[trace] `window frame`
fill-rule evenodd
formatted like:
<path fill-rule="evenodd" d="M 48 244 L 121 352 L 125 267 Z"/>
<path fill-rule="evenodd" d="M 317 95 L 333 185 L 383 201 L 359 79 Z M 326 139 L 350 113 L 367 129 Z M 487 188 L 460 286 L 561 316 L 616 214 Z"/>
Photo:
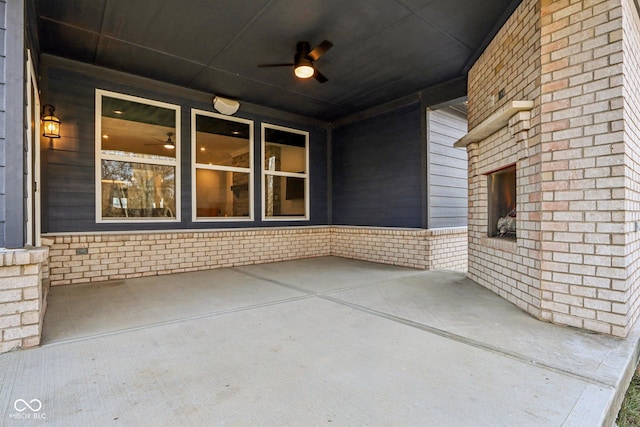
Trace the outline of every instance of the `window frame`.
<path fill-rule="evenodd" d="M 196 223 L 209 222 L 245 222 L 254 221 L 254 166 L 255 162 L 254 153 L 254 123 L 252 120 L 229 116 L 208 111 L 191 108 L 191 174 L 192 188 L 191 195 L 192 217 L 192 222 Z M 196 125 L 196 115 L 200 115 L 249 125 L 249 168 L 217 165 L 212 165 L 198 164 L 196 161 L 197 150 L 196 141 L 197 134 Z M 229 172 L 249 173 L 249 217 L 197 217 L 197 190 L 196 173 L 198 169 Z"/>
<path fill-rule="evenodd" d="M 152 223 L 181 223 L 181 113 L 181 109 L 179 105 L 96 88 L 95 93 L 95 217 L 96 223 L 119 224 Z M 140 157 L 117 156 L 102 153 L 102 100 L 104 96 L 153 106 L 168 109 L 175 111 L 175 161 L 156 159 L 148 159 Z M 167 166 L 175 166 L 175 218 L 157 217 L 125 217 L 103 218 L 102 213 L 102 160 L 107 160 L 123 162 Z"/>
<path fill-rule="evenodd" d="M 261 170 L 261 200 L 262 204 L 261 211 L 261 217 L 263 222 L 302 221 L 310 221 L 310 169 L 309 154 L 310 150 L 309 146 L 310 132 L 263 122 L 261 125 L 261 154 L 260 158 Z M 267 171 L 265 163 L 266 142 L 265 134 L 267 128 L 282 131 L 289 132 L 305 136 L 305 173 L 299 173 L 280 171 Z M 266 175 L 284 177 L 303 178 L 305 183 L 304 187 L 305 197 L 305 216 L 266 216 L 267 201 L 264 193 L 266 186 Z"/>

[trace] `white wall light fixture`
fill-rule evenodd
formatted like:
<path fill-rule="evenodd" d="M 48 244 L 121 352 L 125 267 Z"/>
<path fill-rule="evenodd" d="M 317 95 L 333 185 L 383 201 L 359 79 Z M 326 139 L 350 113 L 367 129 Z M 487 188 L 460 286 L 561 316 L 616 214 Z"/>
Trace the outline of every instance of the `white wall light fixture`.
<path fill-rule="evenodd" d="M 233 100 L 216 96 L 214 96 L 212 102 L 213 106 L 215 110 L 216 110 L 222 114 L 227 115 L 232 115 L 238 111 L 240 105 L 238 101 Z"/>

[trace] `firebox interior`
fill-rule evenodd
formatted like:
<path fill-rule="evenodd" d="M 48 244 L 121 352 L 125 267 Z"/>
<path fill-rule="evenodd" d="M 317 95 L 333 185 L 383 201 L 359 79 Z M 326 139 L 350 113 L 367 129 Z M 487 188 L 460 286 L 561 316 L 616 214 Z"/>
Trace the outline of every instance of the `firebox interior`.
<path fill-rule="evenodd" d="M 500 237 L 516 239 L 516 166 L 512 165 L 487 175 L 488 201 L 488 237 Z"/>

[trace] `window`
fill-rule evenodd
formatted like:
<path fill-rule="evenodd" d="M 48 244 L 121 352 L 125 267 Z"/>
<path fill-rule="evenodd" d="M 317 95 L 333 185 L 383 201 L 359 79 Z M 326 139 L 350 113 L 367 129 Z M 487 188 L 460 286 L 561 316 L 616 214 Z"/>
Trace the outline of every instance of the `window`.
<path fill-rule="evenodd" d="M 308 143 L 309 136 L 307 132 L 272 125 L 262 124 L 263 197 L 263 219 L 270 220 L 307 220 L 309 216 Z"/>
<path fill-rule="evenodd" d="M 192 159 L 193 169 L 192 174 L 194 184 L 192 198 L 194 200 L 193 221 L 253 220 L 253 121 L 234 118 L 204 111 L 192 110 Z"/>
<path fill-rule="evenodd" d="M 170 221 L 175 222 L 180 221 L 180 128 L 179 124 L 180 110 L 179 106 L 101 90 L 97 89 L 96 94 L 96 222 Z"/>

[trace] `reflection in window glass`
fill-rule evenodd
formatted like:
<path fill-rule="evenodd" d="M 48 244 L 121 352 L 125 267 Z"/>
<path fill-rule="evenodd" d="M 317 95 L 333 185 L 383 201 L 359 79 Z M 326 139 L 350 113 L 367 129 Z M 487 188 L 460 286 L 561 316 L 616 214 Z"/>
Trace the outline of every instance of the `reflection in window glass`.
<path fill-rule="evenodd" d="M 107 96 L 102 96 L 102 111 L 101 126 L 102 140 L 101 147 L 103 153 L 125 156 L 132 156 L 153 159 L 171 159 L 176 157 L 175 142 L 175 130 L 176 114 L 175 110 Z"/>
<path fill-rule="evenodd" d="M 265 162 L 269 162 L 270 158 L 275 157 L 275 163 L 269 163 L 269 171 L 280 171 L 302 173 L 306 173 L 306 135 L 299 134 L 271 128 L 265 128 Z"/>
<path fill-rule="evenodd" d="M 212 113 L 193 110 L 192 117 L 193 138 L 195 186 L 193 192 L 195 201 L 194 220 L 203 219 L 209 220 L 222 219 L 252 219 L 252 174 L 253 154 L 252 145 L 253 123 L 247 120 L 222 116 Z"/>
<path fill-rule="evenodd" d="M 299 131 L 270 125 L 263 125 L 264 187 L 264 219 L 308 218 L 308 196 L 307 192 L 308 182 L 308 132 Z"/>
<path fill-rule="evenodd" d="M 97 210 L 98 220 L 111 220 L 124 221 L 128 219 L 179 220 L 179 129 L 178 125 L 179 107 L 173 105 L 100 90 L 96 90 L 96 123 L 99 127 L 97 135 L 96 163 L 100 172 L 100 182 L 96 185 L 98 203 Z"/>
<path fill-rule="evenodd" d="M 196 203 L 197 217 L 238 217 L 249 216 L 250 212 L 249 183 L 250 173 L 212 170 L 202 169 L 197 169 L 196 172 Z"/>
<path fill-rule="evenodd" d="M 292 216 L 296 217 L 300 216 L 304 217 L 306 215 L 305 196 L 305 179 L 303 178 L 278 176 L 266 175 L 265 196 L 267 216 Z"/>
<path fill-rule="evenodd" d="M 175 217 L 176 206 L 175 183 L 175 167 L 115 161 L 111 160 L 103 160 L 101 185 L 102 193 L 102 216 L 112 218 Z"/>
<path fill-rule="evenodd" d="M 250 138 L 250 124 L 243 123 L 201 115 L 196 115 L 196 163 L 211 165 L 228 166 L 250 168 L 249 150 Z"/>

